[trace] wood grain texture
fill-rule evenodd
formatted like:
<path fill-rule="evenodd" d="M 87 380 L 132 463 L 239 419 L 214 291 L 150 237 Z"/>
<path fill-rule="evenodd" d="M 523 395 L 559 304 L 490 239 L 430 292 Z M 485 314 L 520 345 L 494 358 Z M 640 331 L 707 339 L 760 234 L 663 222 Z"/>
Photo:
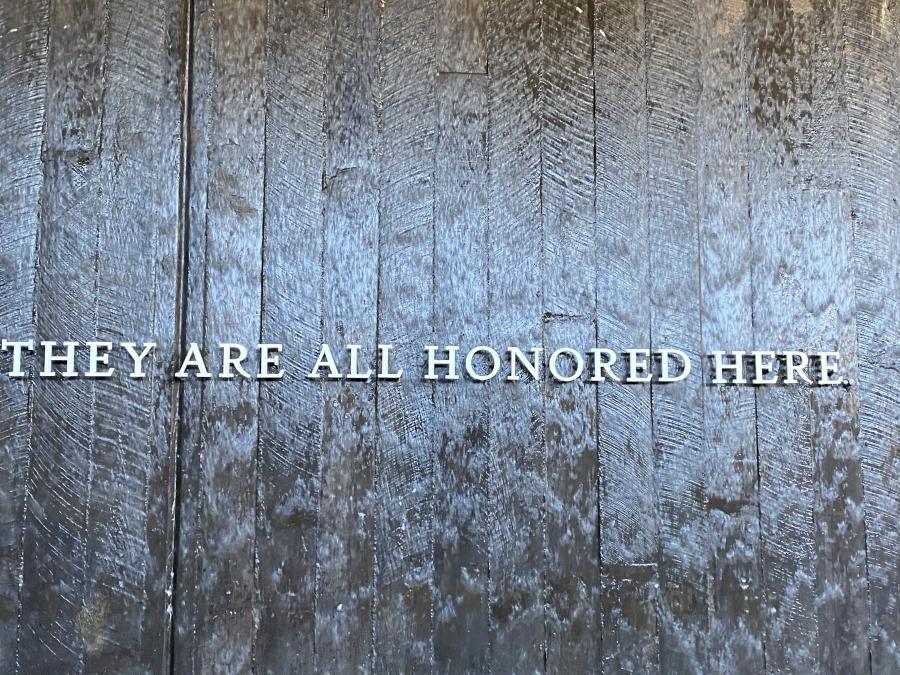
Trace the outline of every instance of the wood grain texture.
<path fill-rule="evenodd" d="M 254 660 L 258 672 L 311 671 L 315 664 L 316 553 L 319 521 L 322 385 L 304 377 L 321 342 L 322 287 L 324 132 L 325 15 L 321 2 L 269 1 L 267 17 L 265 200 L 262 282 L 262 341 L 286 345 L 280 360 L 285 379 L 260 384 L 259 447 L 257 474 L 257 537 L 259 624 Z"/>
<path fill-rule="evenodd" d="M 71 7 L 56 4 L 51 15 L 51 37 L 71 20 L 82 39 L 51 42 L 45 145 L 45 181 L 42 193 L 39 259 L 58 262 L 41 266 L 36 288 L 37 334 L 40 339 L 53 339 L 57 334 L 87 340 L 95 331 L 93 290 L 95 286 L 96 231 L 91 202 L 97 197 L 100 153 L 100 114 L 103 86 L 102 70 L 105 59 L 105 7 L 98 4 L 82 8 L 82 22 L 76 22 Z M 25 523 L 21 614 L 16 664 L 24 670 L 81 668 L 86 647 L 78 621 L 81 614 L 86 577 L 86 536 L 92 440 L 93 384 L 85 380 L 63 390 L 55 381 L 34 381 L 33 394 L 32 456 L 27 489 L 29 494 Z M 77 288 L 70 297 L 56 291 L 71 286 Z M 94 633 L 86 631 L 92 646 Z"/>
<path fill-rule="evenodd" d="M 583 8 L 568 2 L 543 3 L 541 108 L 542 114 L 541 160 L 541 193 L 544 260 L 543 291 L 543 325 L 545 360 L 559 348 L 576 349 L 585 354 L 596 342 L 596 304 L 594 182 L 594 134 L 593 5 L 587 2 Z M 560 673 L 589 672 L 597 666 L 600 650 L 598 530 L 597 390 L 584 380 L 566 385 L 545 379 L 544 394 L 546 472 L 548 482 L 545 503 L 546 532 L 545 539 L 546 672 Z M 561 372 L 573 372 L 574 366 L 569 356 L 559 358 Z"/>
<path fill-rule="evenodd" d="M 778 580 L 772 596 L 785 607 L 775 612 L 775 628 L 798 634 L 783 642 L 776 639 L 770 652 L 781 668 L 803 668 L 802 663 L 815 663 L 828 671 L 861 672 L 869 668 L 866 629 L 868 618 L 860 461 L 857 439 L 858 391 L 831 387 L 784 393 L 776 403 L 768 391 L 766 398 L 777 406 L 788 406 L 803 422 L 803 434 L 792 443 L 778 437 L 777 446 L 796 447 L 796 458 L 790 462 L 770 460 L 773 484 L 782 486 L 788 477 L 781 475 L 786 463 L 801 469 L 802 478 L 791 475 L 802 489 L 789 500 L 774 492 L 762 502 L 764 511 L 774 512 L 773 547 L 786 540 L 778 531 L 785 527 L 800 539 L 790 551 L 804 550 L 803 558 L 785 566 L 781 550 L 772 565 L 772 578 Z M 774 177 L 769 166 L 766 178 L 778 193 L 769 200 L 796 213 L 788 245 L 777 246 L 782 260 L 770 263 L 781 276 L 774 289 L 763 284 L 756 297 L 780 294 L 794 314 L 791 325 L 774 328 L 779 337 L 801 349 L 838 349 L 846 355 L 839 374 L 854 381 L 856 370 L 856 334 L 850 250 L 850 213 L 838 177 L 844 169 L 843 96 L 841 87 L 842 51 L 834 6 L 827 4 L 780 9 L 775 20 L 784 32 L 780 50 L 790 62 L 791 86 L 778 93 L 784 109 L 778 113 L 788 134 L 778 141 L 783 170 Z M 761 105 L 756 119 L 771 119 L 772 110 Z M 817 614 L 799 608 L 815 597 Z M 768 270 L 754 277 L 771 284 L 772 266 Z M 759 421 L 762 454 L 764 420 Z M 766 219 L 785 218 L 784 210 Z M 813 466 L 808 466 L 809 449 L 813 454 Z"/>
<path fill-rule="evenodd" d="M 175 408 L 167 371 L 174 354 L 173 331 L 180 305 L 177 296 L 181 127 L 181 69 L 183 17 L 181 2 L 163 2 L 136 9 L 125 3 L 110 3 L 108 21 L 108 60 L 105 73 L 99 201 L 96 206 L 96 335 L 99 340 L 153 342 L 157 346 L 144 379 L 119 378 L 96 385 L 87 539 L 88 552 L 82 623 L 96 631 L 85 643 L 84 669 L 89 672 L 144 670 L 160 672 L 169 667 L 168 647 L 172 532 L 170 519 L 175 443 L 173 431 Z M 121 373 L 131 370 L 131 359 L 120 351 L 109 363 Z M 134 189 L 140 185 L 153 186 L 150 190 Z"/>
<path fill-rule="evenodd" d="M 378 124 L 376 99 L 378 34 L 382 15 L 376 2 L 366 0 L 327 4 L 331 47 L 325 79 L 326 154 L 323 271 L 323 340 L 331 345 L 358 344 L 369 350 L 377 343 L 377 295 L 379 248 Z M 375 435 L 377 431 L 377 387 L 367 382 L 342 380 L 325 384 L 323 414 L 320 522 L 325 525 L 319 528 L 316 624 L 317 668 L 322 672 L 347 672 L 372 669 L 374 663 L 376 486 L 375 481 Z M 348 354 L 340 354 L 338 358 L 346 371 Z M 369 365 L 370 357 L 361 358 L 363 367 Z"/>
<path fill-rule="evenodd" d="M 646 102 L 645 9 L 642 3 L 607 1 L 597 3 L 594 36 L 595 45 L 597 177 L 596 181 L 597 249 L 606 253 L 596 260 L 598 342 L 619 354 L 637 345 L 650 345 L 650 307 L 646 301 L 650 282 L 649 254 L 651 245 L 647 207 L 647 113 Z M 656 500 L 657 488 L 652 437 L 650 385 L 638 383 L 623 385 L 612 383 L 598 386 L 598 447 L 600 482 L 601 645 L 604 671 L 657 672 L 660 668 L 657 604 L 659 527 Z"/>
<path fill-rule="evenodd" d="M 94 383 L 85 379 L 63 384 L 54 379 L 34 380 L 32 398 L 31 458 L 26 488 L 28 492 L 24 527 L 20 622 L 17 642 L 16 669 L 24 672 L 79 671 L 105 643 L 111 619 L 102 606 L 91 603 L 92 553 L 89 543 L 95 444 L 94 427 Z M 103 103 L 107 82 L 110 7 L 104 2 L 54 3 L 51 9 L 47 97 L 43 145 L 44 179 L 41 195 L 35 299 L 37 339 L 89 340 L 97 333 L 98 227 L 95 211 L 101 185 L 103 152 Z"/>
<path fill-rule="evenodd" d="M 205 106 L 194 108 L 193 126 L 205 126 L 207 135 L 194 141 L 196 151 L 205 155 L 202 178 L 195 185 L 202 190 L 203 205 L 191 229 L 203 231 L 203 260 L 188 262 L 192 266 L 202 265 L 200 324 L 190 327 L 215 373 L 222 369 L 221 343 L 257 344 L 260 336 L 261 278 L 263 227 L 265 40 L 266 3 L 220 0 L 199 9 L 194 33 L 199 45 L 209 44 L 209 51 L 195 55 L 195 72 L 208 83 Z M 229 380 L 211 380 L 185 393 L 201 397 L 195 404 L 200 434 L 191 456 L 189 474 L 181 479 L 193 496 L 188 504 L 182 503 L 181 519 L 193 521 L 189 530 L 182 527 L 180 565 L 193 571 L 179 576 L 181 609 L 177 615 L 183 644 L 175 666 L 190 672 L 213 671 L 245 672 L 251 669 L 257 624 L 254 603 L 257 591 L 256 524 L 256 478 L 258 431 L 258 385 L 240 378 Z M 251 373 L 256 368 L 252 354 L 247 366 Z"/>
<path fill-rule="evenodd" d="M 807 238 L 797 153 L 802 141 L 803 126 L 809 113 L 809 98 L 804 89 L 809 72 L 803 34 L 788 3 L 749 3 L 749 106 L 751 113 L 749 178 L 752 228 L 755 252 L 753 265 L 755 344 L 783 348 L 801 348 L 808 323 L 803 297 L 807 267 L 803 250 Z M 763 590 L 767 608 L 766 666 L 774 672 L 802 672 L 816 669 L 819 640 L 817 616 L 815 612 L 816 559 L 813 514 L 812 424 L 807 390 L 794 387 L 758 388 L 757 414 L 762 540 Z"/>
<path fill-rule="evenodd" d="M 897 57 L 900 46 L 900 29 L 896 5 L 865 2 L 845 6 L 844 15 L 849 161 L 846 183 L 850 193 L 854 256 L 856 319 L 859 354 L 859 438 L 862 446 L 868 577 L 871 621 L 869 629 L 872 673 L 889 672 L 900 667 L 900 472 L 897 459 L 900 446 L 900 428 L 895 420 L 900 394 L 900 301 L 900 280 L 894 267 L 900 256 L 900 211 L 894 196 L 900 186 L 900 157 L 894 140 L 900 130 L 897 102 L 900 86 Z"/>
<path fill-rule="evenodd" d="M 173 401 L 162 372 L 172 353 L 176 295 L 179 196 L 181 5 L 161 3 L 141 12 L 129 11 L 121 2 L 86 6 L 54 5 L 50 18 L 50 52 L 44 144 L 44 179 L 41 199 L 36 306 L 38 339 L 154 340 L 160 348 L 145 380 L 123 379 L 104 387 L 89 381 L 35 380 L 30 441 L 32 452 L 21 583 L 22 602 L 14 669 L 29 672 L 45 670 L 73 671 L 142 670 L 159 672 L 168 668 L 169 595 L 173 461 Z M 112 368 L 129 368 L 120 360 L 111 361 Z M 147 307 L 146 313 L 133 313 L 135 305 Z M 79 370 L 84 370 L 84 354 L 78 356 Z M 139 193 L 134 186 L 144 184 L 151 188 Z"/>
<path fill-rule="evenodd" d="M 435 52 L 438 71 L 465 74 L 487 73 L 488 55 L 486 31 L 487 5 L 483 0 L 448 0 L 435 4 L 436 46 Z"/>
<path fill-rule="evenodd" d="M 206 150 L 210 133 L 209 118 L 213 92 L 211 63 L 214 52 L 213 13 L 203 4 L 196 4 L 191 13 L 191 52 L 188 72 L 191 96 L 185 143 L 187 171 L 184 189 L 187 206 L 182 256 L 184 265 L 182 294 L 184 335 L 181 340 L 179 358 L 186 353 L 189 342 L 205 342 L 207 226 L 206 221 L 209 155 Z M 174 625 L 171 664 L 174 671 L 187 672 L 197 671 L 196 648 L 199 599 L 194 591 L 198 587 L 201 568 L 197 563 L 198 539 L 201 533 L 202 492 L 200 462 L 203 430 L 201 422 L 205 384 L 204 380 L 190 379 L 182 383 L 180 389 L 178 439 L 179 456 L 175 514 L 176 524 L 174 587 L 172 606 Z"/>
<path fill-rule="evenodd" d="M 0 669 L 4 672 L 559 672 L 886 673 L 900 669 L 898 408 L 900 321 L 898 298 L 898 25 L 895 3 L 869 0 L 413 1 L 407 0 L 161 0 L 137 5 L 120 0 L 0 2 L 0 291 L 0 338 L 157 342 L 147 379 L 0 379 Z M 555 383 L 546 371 L 555 348 L 679 347 L 691 355 L 693 373 L 682 384 Z M 701 355 L 715 349 L 840 350 L 842 386 L 715 387 Z M 507 383 L 508 364 L 491 383 L 425 381 L 420 370 L 426 344 L 460 345 L 459 368 L 472 346 L 541 348 L 544 375 Z M 283 381 L 175 380 L 173 366 L 190 342 L 200 342 L 214 369 L 222 360 L 218 342 L 283 343 Z M 402 381 L 306 379 L 320 342 L 329 342 L 346 373 L 346 344 L 362 345 L 360 367 L 378 369 L 376 344 L 390 342 Z"/>
<path fill-rule="evenodd" d="M 433 340 L 434 214 L 435 149 L 437 118 L 435 103 L 435 3 L 403 0 L 383 4 L 379 45 L 380 206 L 379 213 L 378 343 L 393 345 L 392 360 L 408 374 L 401 382 L 384 381 L 378 384 L 376 565 L 377 569 L 375 646 L 377 671 L 386 672 L 422 672 L 430 670 L 433 659 L 432 617 L 434 478 L 433 471 L 434 439 L 430 422 L 434 416 L 433 385 L 418 375 L 423 346 Z"/>
<path fill-rule="evenodd" d="M 747 50 L 743 40 L 747 10 L 744 2 L 703 2 L 698 6 L 700 74 L 700 97 L 698 103 L 698 185 L 703 345 L 710 350 L 753 350 L 752 234 L 750 228 L 747 171 Z M 760 587 L 758 475 L 756 445 L 756 399 L 752 387 L 711 387 L 708 363 L 703 363 L 703 412 L 709 534 L 708 592 L 711 596 L 706 668 L 713 672 L 764 673 L 764 607 L 757 591 Z"/>
<path fill-rule="evenodd" d="M 435 383 L 434 534 L 434 670 L 440 673 L 483 672 L 489 668 L 490 648 L 489 541 L 490 537 L 489 462 L 491 413 L 487 388 L 482 383 L 464 380 Z M 436 86 L 438 124 L 435 163 L 433 319 L 436 342 L 457 345 L 464 352 L 482 342 L 482 331 L 489 319 L 488 168 L 488 77 L 453 72 L 438 74 Z M 451 53 L 441 57 L 452 68 L 456 67 Z"/>
<path fill-rule="evenodd" d="M 41 147 L 48 64 L 49 2 L 38 2 L 0 4 L 0 61 L 5 65 L 0 82 L 9 102 L 0 109 L 0 229 L 5 235 L 0 242 L 0 326 L 14 339 L 31 339 L 35 332 L 34 316 L 36 247 L 39 225 L 38 215 L 42 181 Z M 19 594 L 22 563 L 22 528 L 30 453 L 30 383 L 5 379 L 0 381 L 0 670 L 14 673 L 16 669 L 16 638 L 20 609 Z M 3 364 L 9 356 L 3 353 Z"/>
<path fill-rule="evenodd" d="M 699 373 L 702 335 L 699 278 L 697 163 L 699 93 L 694 85 L 699 75 L 699 33 L 696 4 L 693 0 L 651 0 L 646 9 L 648 207 L 650 250 L 651 347 L 655 350 L 676 347 L 688 353 L 694 373 Z M 660 663 L 667 671 L 703 671 L 706 650 L 703 641 L 708 631 L 708 518 L 703 439 L 704 413 L 701 377 L 695 376 L 679 383 L 652 387 L 653 442 L 656 456 L 659 520 L 659 607 Z"/>
<path fill-rule="evenodd" d="M 542 221 L 541 191 L 542 81 L 542 4 L 495 0 L 488 9 L 490 119 L 489 138 L 490 172 L 489 232 L 490 314 L 488 329 L 491 343 L 504 350 L 506 346 L 543 347 L 543 314 L 545 303 L 543 284 L 545 238 Z M 546 523 L 543 509 L 548 475 L 544 451 L 545 416 L 542 382 L 525 380 L 513 385 L 498 379 L 490 383 L 491 409 L 490 446 L 491 477 L 490 564 L 492 636 L 491 668 L 499 672 L 535 672 L 543 669 L 546 648 L 543 585 Z"/>
<path fill-rule="evenodd" d="M 806 338 L 807 349 L 838 351 L 844 356 L 835 376 L 846 382 L 858 382 L 858 354 L 852 242 L 853 232 L 849 195 L 842 180 L 849 166 L 843 27 L 840 2 L 815 2 L 809 15 L 812 59 L 811 97 L 812 109 L 805 146 L 808 150 L 804 170 L 813 193 L 805 217 L 811 228 L 807 254 L 809 280 L 805 300 L 812 320 Z M 817 583 L 820 642 L 819 660 L 821 669 L 832 672 L 863 672 L 870 669 L 868 631 L 869 617 L 862 470 L 858 431 L 859 387 L 812 387 L 809 398 L 815 425 L 812 441 L 816 467 L 814 478 L 816 486 L 815 519 L 818 555 Z"/>

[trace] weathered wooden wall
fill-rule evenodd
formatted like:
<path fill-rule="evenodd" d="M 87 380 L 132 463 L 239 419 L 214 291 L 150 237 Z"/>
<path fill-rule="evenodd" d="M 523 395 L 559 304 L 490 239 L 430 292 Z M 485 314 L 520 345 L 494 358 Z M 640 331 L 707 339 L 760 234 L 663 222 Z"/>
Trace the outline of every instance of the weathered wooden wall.
<path fill-rule="evenodd" d="M 551 672 L 900 673 L 900 9 L 893 0 L 257 0 L 0 0 L 0 338 L 154 340 L 161 346 L 146 380 L 0 380 L 0 672 Z M 699 363 L 709 349 L 840 349 L 847 388 L 715 388 L 696 378 L 675 386 L 534 383 L 310 382 L 301 370 L 320 343 L 394 344 L 398 359 L 419 361 L 422 344 L 679 347 Z M 172 381 L 172 364 L 188 342 L 259 342 L 285 343 L 288 378 L 278 383 Z"/>

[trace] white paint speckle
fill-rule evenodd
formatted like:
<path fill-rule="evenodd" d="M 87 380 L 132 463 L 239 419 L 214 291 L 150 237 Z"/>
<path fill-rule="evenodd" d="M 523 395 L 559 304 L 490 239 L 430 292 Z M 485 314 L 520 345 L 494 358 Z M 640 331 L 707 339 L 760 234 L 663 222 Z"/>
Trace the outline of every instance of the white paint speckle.
<path fill-rule="evenodd" d="M 580 14 L 583 13 L 583 9 L 577 6 L 575 7 L 576 11 Z"/>

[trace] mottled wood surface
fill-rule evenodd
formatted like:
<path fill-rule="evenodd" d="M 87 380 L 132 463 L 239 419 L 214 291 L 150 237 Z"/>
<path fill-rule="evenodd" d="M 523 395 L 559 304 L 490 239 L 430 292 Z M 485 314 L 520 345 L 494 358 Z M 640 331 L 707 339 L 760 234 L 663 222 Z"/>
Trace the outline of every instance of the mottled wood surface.
<path fill-rule="evenodd" d="M 0 673 L 439 672 L 897 673 L 900 662 L 900 7 L 876 0 L 434 0 L 0 0 L 0 338 L 154 342 L 159 346 L 143 380 L 0 379 Z M 687 350 L 696 372 L 680 385 L 426 382 L 418 370 L 424 344 L 539 346 L 545 361 L 559 347 L 672 347 Z M 715 387 L 703 376 L 702 355 L 714 349 L 841 350 L 847 387 Z M 218 342 L 284 343 L 285 380 L 274 382 L 172 380 L 173 364 L 193 341 L 219 363 Z M 304 377 L 321 342 L 362 345 L 361 368 L 377 367 L 374 345 L 389 342 L 408 370 L 402 382 L 312 381 Z"/>

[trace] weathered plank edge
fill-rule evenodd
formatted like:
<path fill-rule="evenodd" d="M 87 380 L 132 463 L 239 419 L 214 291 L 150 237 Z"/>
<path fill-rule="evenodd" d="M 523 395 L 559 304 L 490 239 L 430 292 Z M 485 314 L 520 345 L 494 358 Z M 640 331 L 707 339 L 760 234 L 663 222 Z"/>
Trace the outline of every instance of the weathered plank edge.
<path fill-rule="evenodd" d="M 190 321 L 189 308 L 189 272 L 191 229 L 191 166 L 192 138 L 191 127 L 194 91 L 193 87 L 195 6 L 193 0 L 182 0 L 181 72 L 179 85 L 181 112 L 180 126 L 181 140 L 179 151 L 179 193 L 178 216 L 179 221 L 176 277 L 177 319 L 173 340 L 176 360 L 182 361 L 187 352 Z M 168 671 L 173 674 L 176 670 L 175 649 L 178 621 L 178 583 L 179 567 L 182 562 L 181 549 L 182 486 L 184 446 L 185 436 L 181 425 L 185 409 L 185 381 L 179 381 L 172 386 L 172 409 L 176 412 L 171 422 L 171 433 L 174 440 L 174 453 L 170 477 L 171 506 L 167 526 L 171 543 L 167 561 L 168 577 L 167 594 L 170 603 L 167 609 L 168 629 L 163 651 Z"/>

